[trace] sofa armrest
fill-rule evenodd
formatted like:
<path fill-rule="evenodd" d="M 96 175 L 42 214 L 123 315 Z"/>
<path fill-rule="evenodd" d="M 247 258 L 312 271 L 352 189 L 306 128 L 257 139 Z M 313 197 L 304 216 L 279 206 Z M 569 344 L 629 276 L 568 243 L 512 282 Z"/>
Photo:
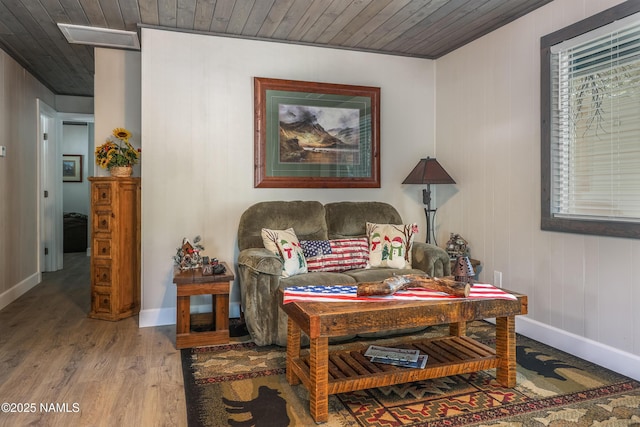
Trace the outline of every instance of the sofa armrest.
<path fill-rule="evenodd" d="M 265 248 L 250 248 L 241 251 L 238 258 L 238 264 L 243 265 L 257 272 L 277 276 L 281 276 L 283 269 L 283 263 L 280 257 Z"/>
<path fill-rule="evenodd" d="M 423 271 L 431 277 L 443 277 L 451 275 L 451 269 L 449 255 L 445 250 L 434 245 L 422 242 L 414 242 L 412 250 L 412 267 Z"/>
<path fill-rule="evenodd" d="M 248 331 L 256 344 L 261 346 L 275 343 L 278 335 L 278 312 L 279 308 L 276 297 L 276 291 L 279 285 L 283 266 L 281 259 L 276 255 L 264 248 L 250 248 L 240 251 L 238 258 L 238 277 L 241 295 L 242 308 Z"/>

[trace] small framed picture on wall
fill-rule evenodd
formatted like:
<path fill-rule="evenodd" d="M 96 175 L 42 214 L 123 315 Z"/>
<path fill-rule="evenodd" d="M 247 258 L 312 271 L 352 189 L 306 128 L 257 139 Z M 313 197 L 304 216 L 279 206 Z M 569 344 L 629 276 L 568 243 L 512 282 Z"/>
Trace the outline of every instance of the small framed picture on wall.
<path fill-rule="evenodd" d="M 63 154 L 63 170 L 62 174 L 63 178 L 63 182 L 82 182 L 82 155 Z"/>

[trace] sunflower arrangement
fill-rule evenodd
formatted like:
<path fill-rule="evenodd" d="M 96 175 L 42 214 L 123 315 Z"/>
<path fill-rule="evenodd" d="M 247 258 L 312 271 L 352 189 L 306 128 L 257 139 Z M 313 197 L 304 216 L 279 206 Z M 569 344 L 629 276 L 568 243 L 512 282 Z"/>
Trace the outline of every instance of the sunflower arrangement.
<path fill-rule="evenodd" d="M 131 132 L 124 128 L 115 128 L 112 134 L 107 138 L 106 142 L 96 148 L 95 152 L 96 164 L 105 169 L 109 169 L 113 167 L 123 167 L 132 166 L 138 163 L 140 154 L 140 150 L 135 150 L 129 141 L 132 135 Z"/>

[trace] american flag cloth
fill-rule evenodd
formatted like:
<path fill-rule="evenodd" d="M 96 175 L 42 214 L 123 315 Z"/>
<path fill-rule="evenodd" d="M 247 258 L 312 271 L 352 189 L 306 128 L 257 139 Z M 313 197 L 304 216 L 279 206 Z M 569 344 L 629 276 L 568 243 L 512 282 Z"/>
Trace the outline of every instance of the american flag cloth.
<path fill-rule="evenodd" d="M 297 286 L 289 287 L 284 290 L 283 304 L 300 301 L 321 302 L 362 301 L 370 302 L 391 301 L 443 300 L 448 299 L 464 299 L 448 294 L 429 290 L 422 288 L 413 288 L 396 291 L 393 295 L 357 297 L 357 285 L 330 285 L 326 286 Z M 471 288 L 469 296 L 465 299 L 477 299 L 491 298 L 517 300 L 516 296 L 486 283 L 474 283 Z"/>
<path fill-rule="evenodd" d="M 300 241 L 300 245 L 303 251 L 307 264 L 308 271 L 340 272 L 358 268 L 366 268 L 369 260 L 369 249 L 368 238 L 352 238 L 328 240 L 304 240 Z"/>

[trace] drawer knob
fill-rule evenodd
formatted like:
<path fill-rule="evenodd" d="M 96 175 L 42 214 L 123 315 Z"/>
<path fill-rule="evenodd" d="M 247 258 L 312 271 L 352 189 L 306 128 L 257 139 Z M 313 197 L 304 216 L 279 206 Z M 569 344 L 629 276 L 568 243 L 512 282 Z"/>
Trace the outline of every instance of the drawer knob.
<path fill-rule="evenodd" d="M 103 219 L 102 221 L 102 225 L 105 226 L 107 225 L 107 221 Z"/>
<path fill-rule="evenodd" d="M 101 195 L 101 196 L 103 199 L 107 198 L 107 194 L 106 192 L 102 192 Z"/>
<path fill-rule="evenodd" d="M 103 247 L 102 250 L 103 255 L 105 252 L 106 254 L 107 249 Z"/>

